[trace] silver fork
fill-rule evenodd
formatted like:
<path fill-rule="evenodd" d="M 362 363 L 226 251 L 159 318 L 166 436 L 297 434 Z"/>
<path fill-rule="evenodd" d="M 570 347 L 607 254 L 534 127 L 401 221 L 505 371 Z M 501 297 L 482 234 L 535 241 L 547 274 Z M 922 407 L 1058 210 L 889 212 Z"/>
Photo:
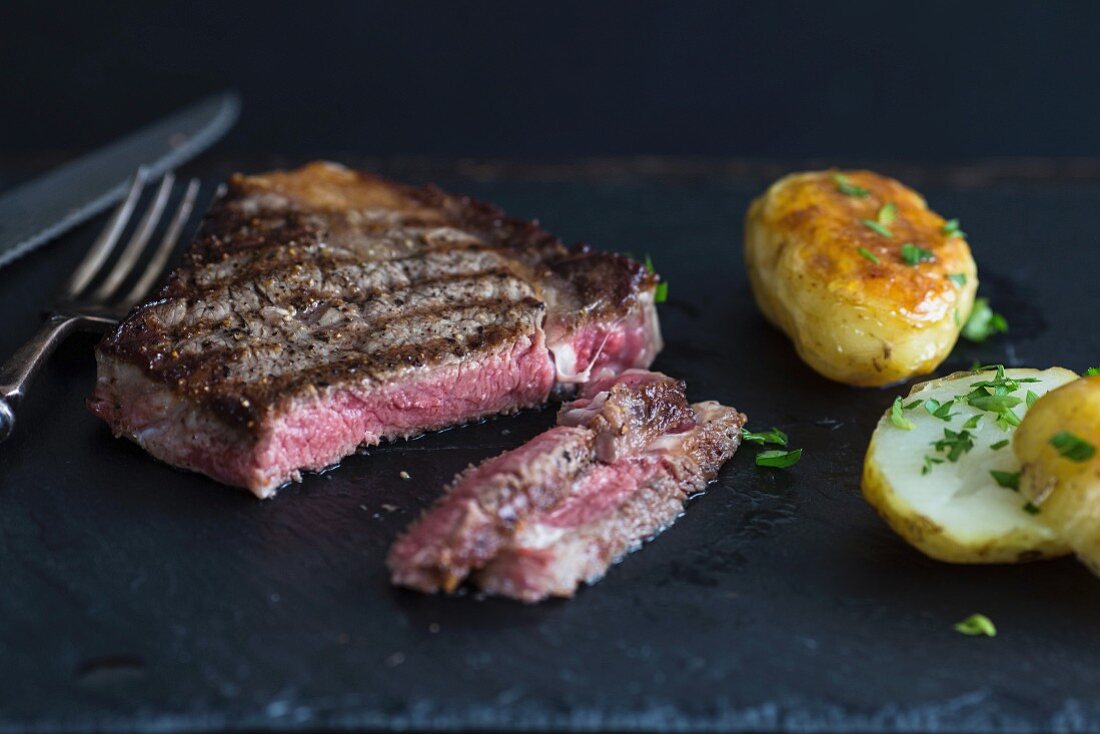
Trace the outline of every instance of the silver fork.
<path fill-rule="evenodd" d="M 124 248 L 111 268 L 105 268 L 137 206 L 149 177 L 145 169 L 139 169 L 133 179 L 125 199 L 112 214 L 105 227 L 56 297 L 40 330 L 0 368 L 0 443 L 11 435 L 15 419 L 14 412 L 39 368 L 64 338 L 76 330 L 105 331 L 114 326 L 159 280 L 193 210 L 199 189 L 199 180 L 191 179 L 155 250 L 150 243 L 164 212 L 175 184 L 175 176 L 169 171 L 161 180 L 151 202 Z M 150 249 L 153 253 L 135 283 L 123 293 L 122 286 L 129 277 L 136 274 L 136 266 Z M 92 286 L 101 274 L 99 285 Z"/>

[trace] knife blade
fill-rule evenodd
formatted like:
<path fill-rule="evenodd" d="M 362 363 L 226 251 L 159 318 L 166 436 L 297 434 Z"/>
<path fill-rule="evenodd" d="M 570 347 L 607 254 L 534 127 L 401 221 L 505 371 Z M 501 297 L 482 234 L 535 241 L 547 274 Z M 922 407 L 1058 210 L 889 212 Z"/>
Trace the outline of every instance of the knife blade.
<path fill-rule="evenodd" d="M 240 101 L 236 93 L 226 92 L 208 98 L 113 143 L 81 157 L 0 196 L 0 267 L 97 214 L 121 199 L 126 191 L 128 181 L 139 167 L 144 166 L 151 177 L 158 176 L 190 159 L 214 143 L 228 131 L 239 115 Z"/>

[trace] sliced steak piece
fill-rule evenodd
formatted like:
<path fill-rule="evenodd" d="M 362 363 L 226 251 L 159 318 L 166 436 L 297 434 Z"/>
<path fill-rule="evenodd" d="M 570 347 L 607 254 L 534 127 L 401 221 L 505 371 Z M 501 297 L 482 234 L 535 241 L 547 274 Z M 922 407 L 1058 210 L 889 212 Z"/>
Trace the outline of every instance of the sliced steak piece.
<path fill-rule="evenodd" d="M 488 460 L 462 474 L 438 503 L 393 544 L 388 560 L 394 583 L 427 592 L 452 591 L 467 577 L 483 590 L 531 602 L 550 596 L 571 596 L 580 582 L 596 582 L 612 563 L 672 523 L 691 494 L 702 490 L 738 447 L 745 415 L 713 402 L 686 404 L 683 383 L 659 374 L 631 371 L 616 380 L 604 380 L 602 391 L 562 408 L 558 425 L 519 448 Z M 600 460 L 601 447 L 608 447 L 610 461 Z"/>
<path fill-rule="evenodd" d="M 430 188 L 411 188 L 331 164 L 315 163 L 294 171 L 232 177 L 227 194 L 215 203 L 181 267 L 155 297 L 135 309 L 97 348 L 98 381 L 88 406 L 119 435 L 129 437 L 158 458 L 269 497 L 279 485 L 336 462 L 362 445 L 407 436 L 544 403 L 556 382 L 573 383 L 632 367 L 647 367 L 661 346 L 653 298 L 656 278 L 636 261 L 579 247 L 571 249 L 533 223 L 508 218 L 497 208 Z"/>

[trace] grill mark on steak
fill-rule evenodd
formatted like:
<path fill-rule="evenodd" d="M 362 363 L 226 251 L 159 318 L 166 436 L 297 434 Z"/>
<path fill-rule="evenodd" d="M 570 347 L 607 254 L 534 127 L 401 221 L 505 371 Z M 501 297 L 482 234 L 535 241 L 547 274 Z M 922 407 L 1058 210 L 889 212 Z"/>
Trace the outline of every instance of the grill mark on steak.
<path fill-rule="evenodd" d="M 100 378 L 90 406 L 120 434 L 134 439 L 167 462 L 193 467 L 224 480 L 235 477 L 262 497 L 298 473 L 280 457 L 309 455 L 308 466 L 316 467 L 322 454 L 294 450 L 293 441 L 315 442 L 312 436 L 279 434 L 322 403 L 343 406 L 317 415 L 340 423 L 321 430 L 335 431 L 329 464 L 355 445 L 350 426 L 371 425 L 362 442 L 413 431 L 403 414 L 374 407 L 403 427 L 395 431 L 356 419 L 357 403 L 400 392 L 402 384 L 455 384 L 455 399 L 439 394 L 440 416 L 421 406 L 411 413 L 428 428 L 542 403 L 549 393 L 555 371 L 570 382 L 584 382 L 590 375 L 650 364 L 661 344 L 651 297 L 656 278 L 630 259 L 565 246 L 535 223 L 507 218 L 498 208 L 428 187 L 408 187 L 329 164 L 311 164 L 295 171 L 232 178 L 226 195 L 214 204 L 182 265 L 153 299 L 135 309 L 97 348 Z M 212 448 L 225 432 L 246 437 L 236 469 L 223 471 L 224 456 Z M 169 413 L 187 417 L 174 436 Z M 492 364 L 496 374 L 477 374 L 481 363 Z M 157 426 L 157 440 L 148 438 L 149 425 Z M 341 403 L 339 396 L 353 394 L 356 401 Z M 126 364 L 138 369 L 141 378 L 122 368 Z M 283 452 L 258 448 L 271 442 Z"/>
<path fill-rule="evenodd" d="M 479 273 L 443 276 L 384 291 L 357 294 L 353 297 L 306 296 L 285 301 L 251 301 L 235 308 L 212 312 L 201 303 L 184 305 L 185 313 L 159 312 L 154 308 L 140 317 L 158 321 L 160 326 L 176 326 L 165 333 L 158 348 L 171 348 L 182 355 L 208 350 L 212 343 L 227 342 L 244 336 L 297 343 L 309 340 L 334 329 L 357 330 L 376 328 L 390 321 L 429 316 L 447 309 L 521 302 L 536 295 L 530 284 L 507 271 L 499 270 Z"/>
<path fill-rule="evenodd" d="M 357 323 L 338 331 L 314 332 L 309 339 L 290 340 L 285 344 L 265 336 L 258 338 L 242 336 L 238 346 L 213 346 L 197 354 L 168 356 L 148 365 L 147 373 L 155 379 L 176 385 L 178 390 L 207 405 L 225 418 L 245 424 L 259 420 L 266 410 L 277 408 L 281 396 L 292 396 L 297 390 L 313 385 L 326 387 L 348 379 L 379 382 L 397 377 L 411 368 L 452 363 L 473 354 L 494 350 L 517 335 L 531 333 L 543 316 L 544 304 L 529 298 L 516 303 L 475 304 L 408 315 L 375 325 Z"/>
<path fill-rule="evenodd" d="M 581 581 L 594 582 L 617 559 L 674 521 L 689 496 L 705 488 L 738 447 L 745 415 L 714 402 L 687 404 L 683 382 L 654 372 L 632 371 L 601 384 L 602 390 L 583 397 L 559 412 L 559 425 L 517 448 L 461 473 L 442 498 L 393 543 L 388 559 L 394 583 L 427 592 L 452 591 L 468 577 L 485 591 L 535 602 L 549 595 L 570 596 Z"/>
<path fill-rule="evenodd" d="M 392 274 L 413 278 L 417 272 L 431 272 L 432 267 L 445 269 L 477 263 L 476 268 L 499 267 L 517 262 L 510 255 L 478 241 L 437 245 L 414 252 L 391 253 L 389 257 L 368 257 L 362 253 L 336 248 L 322 241 L 314 244 L 292 244 L 250 252 L 227 254 L 216 262 L 203 264 L 181 274 L 186 278 L 178 284 L 183 288 L 190 289 L 190 295 L 215 295 L 222 289 L 262 279 L 282 280 L 295 278 L 307 262 L 319 279 L 343 275 L 351 284 L 369 276 Z"/>

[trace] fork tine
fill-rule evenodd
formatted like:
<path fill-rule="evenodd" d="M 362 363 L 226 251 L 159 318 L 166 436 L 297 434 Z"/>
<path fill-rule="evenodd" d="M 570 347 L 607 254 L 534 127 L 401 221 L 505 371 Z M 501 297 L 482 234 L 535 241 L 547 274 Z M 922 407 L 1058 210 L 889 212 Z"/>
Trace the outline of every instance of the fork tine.
<path fill-rule="evenodd" d="M 189 181 L 182 199 L 157 249 L 142 275 L 123 301 L 124 307 L 129 308 L 147 293 L 160 277 L 176 245 L 184 227 L 192 212 L 200 187 L 199 179 L 194 178 Z"/>
<path fill-rule="evenodd" d="M 138 225 L 118 260 L 105 280 L 95 292 L 93 298 L 99 300 L 106 300 L 112 295 L 121 283 L 130 273 L 143 252 L 159 221 L 168 199 L 175 181 L 174 175 L 170 172 L 163 177 L 152 203 Z"/>
<path fill-rule="evenodd" d="M 94 277 L 117 243 L 143 190 L 148 175 L 146 168 L 142 167 L 134 174 L 127 197 L 116 209 L 104 229 L 91 247 L 62 290 L 63 297 L 68 300 L 75 299 Z"/>

